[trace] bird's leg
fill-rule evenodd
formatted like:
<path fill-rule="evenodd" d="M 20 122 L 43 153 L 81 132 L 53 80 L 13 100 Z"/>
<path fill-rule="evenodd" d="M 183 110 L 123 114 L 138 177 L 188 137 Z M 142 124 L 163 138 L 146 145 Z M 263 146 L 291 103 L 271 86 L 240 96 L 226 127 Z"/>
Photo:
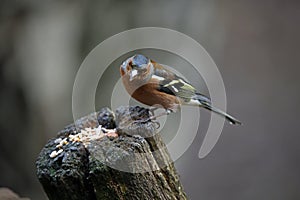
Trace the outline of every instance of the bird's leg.
<path fill-rule="evenodd" d="M 161 106 L 155 106 L 148 109 L 151 114 L 151 116 L 147 119 L 140 120 L 136 120 L 135 123 L 146 123 L 153 120 L 154 123 L 156 123 L 158 126 L 157 130 L 160 126 L 159 122 L 155 121 L 154 120 L 155 120 L 160 117 L 167 115 L 168 115 L 173 112 L 175 112 L 180 108 L 178 104 L 173 104 L 170 108 L 166 109 Z M 156 114 L 153 112 L 160 108 L 163 108 L 164 110 L 165 111 L 158 114 Z"/>
<path fill-rule="evenodd" d="M 174 111 L 167 109 L 163 110 L 165 111 L 156 115 L 154 114 L 154 110 L 159 109 L 157 108 L 152 108 L 151 110 L 149 109 L 150 112 L 153 112 L 152 116 L 145 120 L 137 120 L 136 122 L 144 123 L 148 122 L 152 120 L 156 120 L 158 117 L 162 117 L 163 116 L 168 115 Z M 154 122 L 158 124 L 158 129 L 160 126 L 159 122 Z"/>
<path fill-rule="evenodd" d="M 154 120 L 159 117 L 163 116 L 168 115 L 173 112 L 176 112 L 180 107 L 180 105 L 178 104 L 173 104 L 173 105 L 166 109 L 163 110 L 165 111 L 157 115 L 154 114 L 154 112 L 155 110 L 159 108 L 160 107 L 156 107 L 152 108 L 150 112 L 152 111 L 153 113 L 152 113 L 153 115 L 148 119 L 150 120 Z"/>
<path fill-rule="evenodd" d="M 149 114 L 152 116 L 156 114 L 154 112 L 158 109 L 160 108 L 158 107 L 153 106 L 151 107 L 146 109 L 144 108 L 145 109 L 141 108 L 138 112 L 137 110 L 137 113 L 134 115 L 137 116 L 145 115 L 145 111 L 148 111 L 148 115 Z"/>
<path fill-rule="evenodd" d="M 160 108 L 158 107 L 151 107 L 149 108 L 149 112 L 150 112 L 153 117 L 155 114 L 154 112 L 158 109 Z"/>
<path fill-rule="evenodd" d="M 152 116 L 151 119 L 155 119 L 155 118 L 170 114 L 170 113 L 175 112 L 178 110 L 179 106 L 178 104 L 174 104 L 172 105 L 168 108 L 164 108 L 162 105 L 158 104 L 155 104 L 153 105 L 148 109 Z M 155 111 L 159 109 L 164 109 L 164 112 L 157 115 L 155 115 Z"/>
<path fill-rule="evenodd" d="M 163 110 L 165 111 L 157 115 L 154 114 L 154 111 L 159 108 L 156 108 L 155 107 L 150 110 L 149 108 L 149 112 L 153 113 L 152 116 L 145 120 L 138 120 L 133 123 L 146 123 L 151 121 L 157 125 L 156 129 L 159 129 L 160 127 L 160 123 L 157 121 L 153 121 L 151 120 L 155 120 L 159 117 L 163 116 L 168 115 L 172 112 L 174 111 L 167 109 Z"/>
<path fill-rule="evenodd" d="M 157 115 L 153 115 L 148 119 L 150 120 L 154 120 L 159 117 L 166 116 L 164 115 L 168 115 L 173 112 L 171 111 L 173 110 L 165 109 L 165 111 Z"/>

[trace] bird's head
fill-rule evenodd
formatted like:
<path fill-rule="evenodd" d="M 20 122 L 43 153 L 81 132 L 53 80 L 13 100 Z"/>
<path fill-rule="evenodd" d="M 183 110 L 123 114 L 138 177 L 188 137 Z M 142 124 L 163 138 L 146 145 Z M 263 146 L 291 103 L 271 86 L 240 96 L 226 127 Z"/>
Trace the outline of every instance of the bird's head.
<path fill-rule="evenodd" d="M 153 66 L 150 59 L 141 54 L 137 54 L 133 56 L 132 56 L 122 63 L 121 68 L 121 72 L 122 76 L 126 74 L 127 75 L 129 76 L 129 80 L 131 81 L 135 79 L 144 80 L 148 78 L 149 77 L 150 78 L 153 72 Z"/>

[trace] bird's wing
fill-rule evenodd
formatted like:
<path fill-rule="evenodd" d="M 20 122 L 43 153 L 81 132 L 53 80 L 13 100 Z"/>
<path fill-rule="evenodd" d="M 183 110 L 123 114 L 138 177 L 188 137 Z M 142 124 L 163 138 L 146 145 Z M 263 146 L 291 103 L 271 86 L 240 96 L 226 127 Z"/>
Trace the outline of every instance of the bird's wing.
<path fill-rule="evenodd" d="M 166 69 L 161 65 L 157 63 L 153 63 L 155 68 L 154 73 L 152 77 L 159 80 L 159 85 L 158 90 L 165 93 L 179 97 L 185 101 L 190 101 L 192 97 L 196 95 L 196 89 L 189 83 L 181 77 Z"/>

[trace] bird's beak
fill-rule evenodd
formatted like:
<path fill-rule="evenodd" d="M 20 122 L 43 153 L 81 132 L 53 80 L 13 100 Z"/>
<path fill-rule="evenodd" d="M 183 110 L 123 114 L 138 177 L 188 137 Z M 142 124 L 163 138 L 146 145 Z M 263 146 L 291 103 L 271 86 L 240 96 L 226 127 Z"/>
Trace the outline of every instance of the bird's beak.
<path fill-rule="evenodd" d="M 130 73 L 130 79 L 128 80 L 132 81 L 134 78 L 138 73 L 139 72 L 135 69 L 133 69 Z"/>

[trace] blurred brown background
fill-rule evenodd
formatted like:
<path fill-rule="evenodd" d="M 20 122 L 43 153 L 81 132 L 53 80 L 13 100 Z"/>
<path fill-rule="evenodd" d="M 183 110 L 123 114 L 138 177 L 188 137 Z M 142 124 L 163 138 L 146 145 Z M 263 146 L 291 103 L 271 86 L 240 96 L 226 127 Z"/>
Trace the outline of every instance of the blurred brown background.
<path fill-rule="evenodd" d="M 300 128 L 299 121 L 300 81 L 299 77 L 300 69 L 299 49 L 300 43 L 300 0 L 241 0 L 181 1 L 177 0 L 163 1 L 112 0 L 92 1 L 36 1 L 32 0 L 18 1 L 1 0 L 0 6 L 0 186 L 10 187 L 22 196 L 26 196 L 32 199 L 46 199 L 35 175 L 35 158 L 48 139 L 52 137 L 66 125 L 73 122 L 71 102 L 73 85 L 76 73 L 83 59 L 95 46 L 107 38 L 122 31 L 133 28 L 147 26 L 155 26 L 169 28 L 185 33 L 202 44 L 215 61 L 223 77 L 227 93 L 228 110 L 244 122 L 243 126 L 235 127 L 226 124 L 221 138 L 209 156 L 202 160 L 198 160 L 198 153 L 205 131 L 205 125 L 199 131 L 194 143 L 175 164 L 181 176 L 181 180 L 190 199 L 198 199 L 213 200 L 217 199 L 262 200 L 300 199 Z M 163 63 L 176 65 L 173 60 L 158 53 L 156 58 L 164 58 Z M 203 125 L 208 123 L 209 115 L 206 111 L 203 115 Z M 107 102 L 99 100 L 96 107 L 107 106 Z M 118 76 L 118 66 L 114 66 L 113 75 Z M 190 81 L 196 85 L 195 80 Z"/>

